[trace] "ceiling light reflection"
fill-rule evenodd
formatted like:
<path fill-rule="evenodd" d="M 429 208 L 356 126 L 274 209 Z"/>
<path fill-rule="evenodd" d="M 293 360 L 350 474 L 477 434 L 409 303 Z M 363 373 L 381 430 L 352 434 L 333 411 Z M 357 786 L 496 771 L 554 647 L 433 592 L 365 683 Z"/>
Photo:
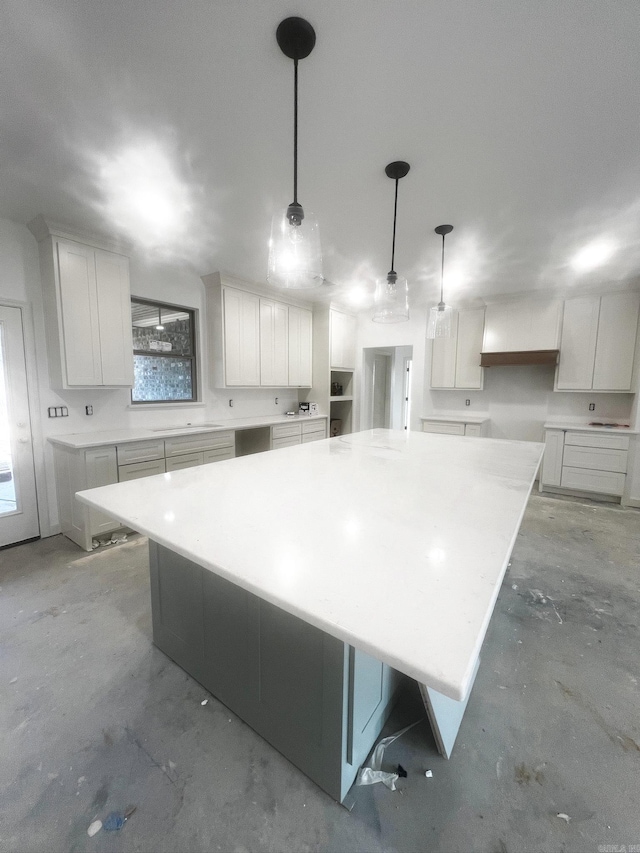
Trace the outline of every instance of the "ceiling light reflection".
<path fill-rule="evenodd" d="M 581 249 L 571 258 L 570 265 L 575 272 L 582 273 L 588 272 L 608 262 L 618 250 L 618 245 L 614 240 L 606 238 L 601 238 L 588 244 Z"/>

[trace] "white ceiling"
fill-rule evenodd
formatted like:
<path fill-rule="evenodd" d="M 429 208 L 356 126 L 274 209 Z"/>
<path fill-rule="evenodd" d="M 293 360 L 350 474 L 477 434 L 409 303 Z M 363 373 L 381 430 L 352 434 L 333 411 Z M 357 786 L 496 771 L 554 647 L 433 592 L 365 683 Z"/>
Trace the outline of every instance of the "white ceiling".
<path fill-rule="evenodd" d="M 357 281 L 370 285 L 390 267 L 394 183 L 383 174 L 387 162 L 405 158 L 412 168 L 400 184 L 395 270 L 409 278 L 413 303 L 434 300 L 439 284 L 440 242 L 432 228 L 447 221 L 456 227 L 447 241 L 448 299 L 636 280 L 640 274 L 640 7 L 638 0 L 490 0 L 228 0 L 3 0 L 2 75 L 0 86 L 0 215 L 25 223 L 40 213 L 104 231 L 128 226 L 116 206 L 122 185 L 108 184 L 125 149 L 139 152 L 141 170 L 154 164 L 157 148 L 169 161 L 174 177 L 163 173 L 156 183 L 172 188 L 181 212 L 178 228 L 159 239 L 165 260 L 189 263 L 200 275 L 220 268 L 257 282 L 265 279 L 271 213 L 292 201 L 293 63 L 280 52 L 274 36 L 279 21 L 292 14 L 306 17 L 316 29 L 318 43 L 310 57 L 300 62 L 300 149 L 299 200 L 319 218 L 327 279 L 346 287 Z M 578 248 L 601 237 L 615 241 L 619 249 L 607 265 L 579 277 L 566 264 Z M 129 238 L 149 236 L 136 226 Z"/>

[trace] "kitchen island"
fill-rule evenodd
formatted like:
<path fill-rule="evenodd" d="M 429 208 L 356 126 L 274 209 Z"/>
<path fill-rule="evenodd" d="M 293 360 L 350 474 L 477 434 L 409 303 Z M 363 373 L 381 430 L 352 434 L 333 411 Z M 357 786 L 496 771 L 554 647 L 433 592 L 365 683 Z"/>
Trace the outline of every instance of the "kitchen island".
<path fill-rule="evenodd" d="M 479 654 L 542 454 L 542 444 L 499 440 L 470 441 L 457 436 L 375 430 L 99 488 L 79 493 L 79 499 L 149 536 L 154 642 L 337 800 L 342 802 L 392 706 L 400 673 L 419 682 L 438 744 L 449 755 L 477 670 Z"/>

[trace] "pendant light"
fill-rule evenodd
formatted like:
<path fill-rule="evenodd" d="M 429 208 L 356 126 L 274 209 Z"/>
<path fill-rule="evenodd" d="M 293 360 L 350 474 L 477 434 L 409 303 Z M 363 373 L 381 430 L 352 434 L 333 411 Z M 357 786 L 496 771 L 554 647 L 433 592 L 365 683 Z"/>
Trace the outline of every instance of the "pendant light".
<path fill-rule="evenodd" d="M 373 322 L 386 323 L 394 323 L 408 321 L 409 317 L 408 292 L 408 283 L 405 277 L 397 275 L 394 268 L 398 189 L 398 181 L 410 171 L 410 165 L 403 161 L 394 161 L 385 168 L 386 175 L 395 181 L 395 193 L 392 246 L 391 268 L 386 277 L 377 279 L 374 300 L 375 313 L 372 318 Z"/>
<path fill-rule="evenodd" d="M 433 306 L 430 310 L 429 319 L 427 327 L 427 338 L 433 339 L 439 337 L 450 337 L 452 326 L 452 308 L 444 303 L 443 296 L 444 264 L 444 252 L 445 236 L 453 231 L 453 225 L 440 225 L 434 229 L 436 234 L 442 236 L 441 280 L 441 286 L 440 301 L 437 306 Z"/>
<path fill-rule="evenodd" d="M 277 28 L 276 37 L 279 46 L 283 53 L 294 61 L 294 155 L 293 202 L 285 209 L 274 214 L 272 222 L 267 279 L 270 284 L 283 288 L 306 288 L 320 286 L 323 281 L 321 249 L 318 224 L 313 214 L 304 211 L 297 198 L 298 146 L 298 61 L 308 56 L 313 49 L 316 39 L 315 32 L 310 23 L 300 17 L 291 17 L 282 21 Z"/>
<path fill-rule="evenodd" d="M 159 331 L 163 331 L 164 330 L 164 326 L 162 323 L 161 309 L 162 308 L 158 307 L 158 323 L 155 327 L 155 329 Z"/>

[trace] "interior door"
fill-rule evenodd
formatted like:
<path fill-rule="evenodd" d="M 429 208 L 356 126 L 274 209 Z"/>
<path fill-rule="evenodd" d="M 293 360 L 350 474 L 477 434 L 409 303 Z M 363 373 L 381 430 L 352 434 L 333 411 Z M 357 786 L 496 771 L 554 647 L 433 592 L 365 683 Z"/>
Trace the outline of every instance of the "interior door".
<path fill-rule="evenodd" d="M 389 355 L 376 352 L 373 363 L 373 389 L 372 412 L 372 428 L 389 428 L 390 424 L 391 359 Z"/>
<path fill-rule="evenodd" d="M 28 396 L 21 308 L 0 306 L 0 546 L 4 546 L 39 536 L 39 524 L 36 500 L 35 475 Z"/>

